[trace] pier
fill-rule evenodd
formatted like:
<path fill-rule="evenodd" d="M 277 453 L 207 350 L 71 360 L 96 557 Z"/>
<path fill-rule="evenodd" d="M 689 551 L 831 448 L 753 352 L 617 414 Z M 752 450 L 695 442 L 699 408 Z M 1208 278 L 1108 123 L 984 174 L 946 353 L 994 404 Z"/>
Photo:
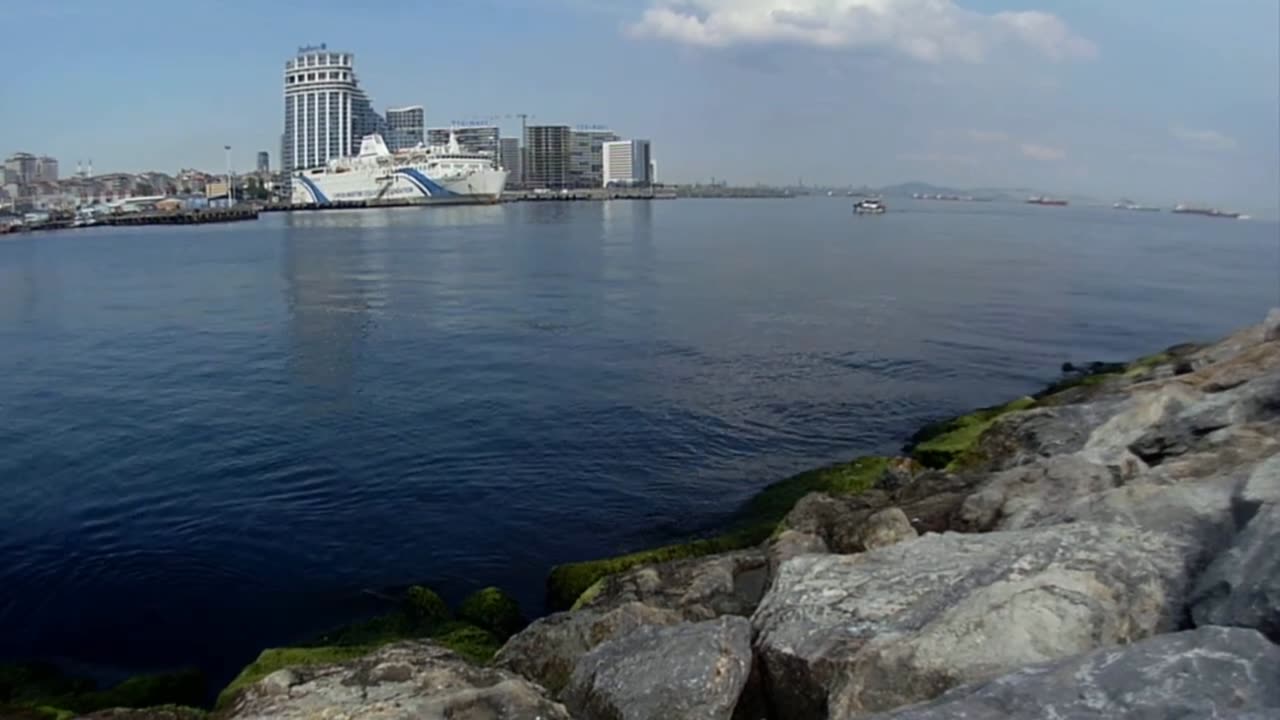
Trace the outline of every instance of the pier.
<path fill-rule="evenodd" d="M 258 219 L 259 211 L 255 206 L 238 206 L 225 209 L 205 209 L 171 212 L 149 212 L 115 215 L 103 219 L 99 224 L 117 226 L 154 225 L 179 225 L 238 222 Z"/>

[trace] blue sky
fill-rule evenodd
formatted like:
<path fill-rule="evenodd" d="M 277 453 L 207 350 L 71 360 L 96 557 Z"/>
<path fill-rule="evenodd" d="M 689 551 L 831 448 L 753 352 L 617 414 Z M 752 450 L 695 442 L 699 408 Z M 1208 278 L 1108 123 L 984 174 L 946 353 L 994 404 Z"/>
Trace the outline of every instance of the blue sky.
<path fill-rule="evenodd" d="M 1201 201 L 1275 216 L 1280 199 L 1280 6 L 1275 0 L 1023 0 L 467 0 L 463 2 L 388 0 L 373 4 L 319 0 L 106 3 L 71 0 L 12 3 L 3 8 L 9 70 L 0 75 L 0 153 L 21 150 L 52 154 L 68 169 L 91 157 L 97 171 L 223 167 L 222 145 L 233 144 L 238 167 L 248 167 L 256 150 L 279 151 L 282 65 L 298 45 L 322 42 L 356 54 L 357 71 L 377 107 L 424 104 L 429 125 L 526 112 L 537 122 L 608 125 L 624 135 L 652 139 L 662 179 L 877 184 L 917 179 L 970 187 L 1019 187 L 1152 202 Z"/>

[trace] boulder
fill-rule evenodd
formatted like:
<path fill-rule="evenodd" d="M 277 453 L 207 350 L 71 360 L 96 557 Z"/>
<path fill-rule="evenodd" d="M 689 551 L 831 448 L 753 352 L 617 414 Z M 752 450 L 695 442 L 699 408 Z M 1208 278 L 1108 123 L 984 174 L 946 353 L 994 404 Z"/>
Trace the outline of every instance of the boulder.
<path fill-rule="evenodd" d="M 731 720 L 752 671 L 751 628 L 747 618 L 724 617 L 717 620 L 663 627 L 645 626 L 600 645 L 577 661 L 570 681 L 562 696 L 565 704 L 577 720 Z"/>
<path fill-rule="evenodd" d="M 353 720 L 441 720 L 465 717 L 508 719 L 570 720 L 564 707 L 548 699 L 540 688 L 503 670 L 472 665 L 454 653 L 428 642 L 405 642 L 386 646 L 365 656 L 342 663 L 281 669 L 240 691 L 221 715 L 228 720 L 283 720 L 326 717 Z"/>
<path fill-rule="evenodd" d="M 1077 499 L 1109 490 L 1123 483 L 1121 471 L 1091 462 L 1077 455 L 1071 455 L 1040 460 L 1032 464 L 997 473 L 984 483 L 979 490 L 965 499 L 957 513 L 956 520 L 958 529 L 971 532 L 983 532 L 999 529 L 1019 529 L 1045 524 L 1044 519 L 1059 516 L 1065 505 Z"/>
<path fill-rule="evenodd" d="M 1178 629 L 1188 586 L 1187 544 L 1179 538 L 1126 526 L 1077 523 L 1012 532 L 932 535 L 858 555 L 799 556 L 787 562 L 753 618 L 766 690 L 781 720 L 797 720 L 885 710 L 931 698 L 958 684 L 988 679 L 1030 663 L 1046 661 Z"/>
<path fill-rule="evenodd" d="M 1265 342 L 1271 342 L 1280 341 L 1280 308 L 1275 308 L 1270 311 L 1263 324 L 1263 336 Z"/>
<path fill-rule="evenodd" d="M 673 625 L 686 621 L 681 612 L 669 609 L 656 608 L 637 602 L 629 602 L 616 607 L 607 609 L 591 608 L 554 614 L 540 619 L 510 639 L 498 652 L 494 661 L 497 666 L 510 670 L 556 693 L 565 688 L 577 659 L 602 643 L 646 625 Z"/>
<path fill-rule="evenodd" d="M 1021 412 L 1008 414 L 1000 418 L 978 438 L 974 446 L 974 456 L 982 458 L 982 470 L 998 471 L 1020 466 L 1043 458 L 1077 452 L 1085 447 L 1093 429 L 1100 426 L 1124 407 L 1123 400 L 1107 399 L 1090 402 L 1039 407 Z"/>
<path fill-rule="evenodd" d="M 1230 549 L 1217 558 L 1197 581 L 1191 602 L 1192 616 L 1197 625 L 1222 625 L 1254 628 L 1264 633 L 1276 642 L 1280 642 L 1280 550 L 1280 504 L 1270 504 L 1260 507 L 1244 501 L 1236 506 L 1241 513 L 1254 513 Z M 1272 482 L 1280 485 L 1280 455 L 1258 470 L 1260 474 L 1269 474 Z"/>
<path fill-rule="evenodd" d="M 888 546 L 918 537 L 918 535 L 904 511 L 896 506 L 870 514 L 860 528 L 857 539 L 859 552 Z"/>
<path fill-rule="evenodd" d="M 1135 390 L 1132 396 L 1113 414 L 1104 422 L 1093 428 L 1080 453 L 1087 460 L 1102 465 L 1129 466 L 1142 461 L 1130 451 L 1130 447 L 1148 432 L 1150 428 L 1168 417 L 1174 416 L 1201 399 L 1202 394 L 1178 380 L 1159 385 L 1143 386 L 1142 390 Z"/>
<path fill-rule="evenodd" d="M 783 521 L 783 527 L 817 540 L 831 552 L 846 554 L 863 552 L 872 548 L 894 543 L 917 535 L 905 513 L 899 508 L 893 506 L 890 496 L 882 492 L 870 491 L 859 495 L 847 496 L 835 496 L 824 493 L 812 493 L 802 498 Z"/>
<path fill-rule="evenodd" d="M 1280 717 L 1280 649 L 1252 630 L 1205 628 L 1147 639 L 1129 646 L 1102 649 L 1064 660 L 1032 666 L 990 681 L 957 688 L 928 703 L 873 717 L 879 720 L 1040 720 L 1044 718 L 1070 718 L 1074 720 L 1125 718 L 1183 718 L 1212 719 Z M 847 716 L 833 715 L 833 720 Z"/>
<path fill-rule="evenodd" d="M 1217 454 L 1232 434 L 1221 431 L 1243 426 L 1271 424 L 1280 418 L 1280 371 L 1248 380 L 1230 389 L 1207 394 L 1178 412 L 1168 414 L 1151 425 L 1139 436 L 1131 442 L 1128 449 L 1148 466 L 1157 466 L 1176 458 L 1200 451 L 1209 451 Z"/>
<path fill-rule="evenodd" d="M 770 542 L 768 550 L 768 568 L 769 584 L 771 585 L 782 564 L 794 557 L 809 554 L 825 554 L 831 551 L 824 540 L 816 535 L 795 530 L 784 530 Z"/>
<path fill-rule="evenodd" d="M 581 608 L 606 609 L 636 602 L 652 607 L 676 611 L 687 621 L 709 620 L 724 615 L 750 616 L 763 596 L 767 577 L 767 558 L 764 549 L 750 549 L 699 558 L 648 565 L 604 578 L 595 585 L 580 604 Z"/>
<path fill-rule="evenodd" d="M 915 530 L 921 534 L 932 532 L 937 533 L 960 529 L 956 522 L 956 514 L 962 503 L 979 485 L 987 476 L 983 474 L 968 472 L 955 474 L 939 471 L 930 471 L 917 476 L 913 481 L 894 494 L 893 502 L 903 510 Z"/>

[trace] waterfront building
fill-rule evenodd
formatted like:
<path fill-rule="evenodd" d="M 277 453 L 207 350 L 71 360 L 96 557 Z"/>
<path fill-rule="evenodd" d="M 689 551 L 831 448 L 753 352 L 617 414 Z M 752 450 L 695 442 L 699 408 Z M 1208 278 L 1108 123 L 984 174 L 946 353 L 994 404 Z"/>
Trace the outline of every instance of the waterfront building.
<path fill-rule="evenodd" d="M 530 125 L 525 130 L 525 146 L 523 174 L 526 187 L 556 189 L 569 187 L 569 172 L 572 132 L 569 126 L 561 125 Z"/>
<path fill-rule="evenodd" d="M 258 151 L 257 156 L 256 169 L 259 174 L 268 174 L 270 171 L 270 162 L 269 153 L 266 151 Z"/>
<path fill-rule="evenodd" d="M 507 188 L 515 188 L 523 186 L 523 164 L 519 138 L 500 138 L 500 165 L 509 172 L 507 183 Z"/>
<path fill-rule="evenodd" d="M 41 156 L 36 159 L 34 175 L 34 180 L 41 182 L 57 182 L 59 178 L 59 167 L 58 162 L 55 158 L 48 156 Z"/>
<path fill-rule="evenodd" d="M 7 171 L 6 176 L 12 178 L 13 184 L 24 185 L 34 182 L 37 178 L 37 156 L 24 152 L 17 152 L 8 157 L 4 163 Z"/>
<path fill-rule="evenodd" d="M 388 132 L 385 140 L 388 147 L 392 152 L 415 147 L 425 142 L 425 113 L 421 105 L 388 109 L 386 113 L 386 121 Z"/>
<path fill-rule="evenodd" d="M 568 175 L 569 186 L 584 188 L 602 186 L 603 170 L 603 144 L 616 141 L 620 138 L 610 130 L 599 128 L 579 128 L 572 131 Z"/>
<path fill-rule="evenodd" d="M 365 135 L 385 130 L 385 121 L 373 109 L 368 97 L 358 85 L 353 54 L 330 51 L 323 45 L 300 48 L 296 56 L 286 62 L 284 77 L 284 136 L 282 144 L 281 168 L 286 171 L 322 166 L 332 159 L 354 155 L 358 151 L 360 139 Z"/>
<path fill-rule="evenodd" d="M 487 155 L 498 162 L 500 157 L 500 149 L 499 144 L 500 134 L 498 126 L 488 125 L 464 125 L 460 126 L 431 128 L 427 130 L 427 144 L 432 146 L 445 145 L 449 142 L 450 132 L 455 135 L 460 146 L 467 152 Z"/>
<path fill-rule="evenodd" d="M 655 164 L 652 159 L 650 142 L 646 140 L 624 140 L 604 143 L 603 148 L 603 163 L 602 178 L 603 186 L 648 186 L 653 184 Z"/>

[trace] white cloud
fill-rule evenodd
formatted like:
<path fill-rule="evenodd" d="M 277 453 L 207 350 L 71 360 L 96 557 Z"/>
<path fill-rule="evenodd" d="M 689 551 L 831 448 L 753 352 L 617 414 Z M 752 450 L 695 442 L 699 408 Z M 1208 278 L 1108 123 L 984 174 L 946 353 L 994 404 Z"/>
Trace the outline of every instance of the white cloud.
<path fill-rule="evenodd" d="M 1196 149 L 1215 151 L 1228 151 L 1236 149 L 1238 145 L 1237 141 L 1233 138 L 1217 131 L 1208 129 L 1202 130 L 1192 129 L 1181 126 L 1175 126 L 1169 131 L 1173 137 Z"/>
<path fill-rule="evenodd" d="M 1057 161 L 1066 157 L 1066 151 L 1060 148 L 1032 142 L 1024 142 L 1019 144 L 1019 151 L 1025 156 L 1029 158 L 1041 161 Z"/>
<path fill-rule="evenodd" d="M 1096 56 L 1096 47 L 1089 41 L 1076 35 L 1055 15 L 1035 11 L 1003 12 L 989 15 L 961 8 L 952 0 L 651 0 L 652 5 L 630 29 L 633 35 L 665 39 L 689 45 L 717 48 L 739 45 L 785 43 L 824 48 L 886 49 L 926 62 L 956 61 L 980 62 L 995 48 L 1011 45 L 1028 48 L 1052 60 L 1087 59 Z"/>

